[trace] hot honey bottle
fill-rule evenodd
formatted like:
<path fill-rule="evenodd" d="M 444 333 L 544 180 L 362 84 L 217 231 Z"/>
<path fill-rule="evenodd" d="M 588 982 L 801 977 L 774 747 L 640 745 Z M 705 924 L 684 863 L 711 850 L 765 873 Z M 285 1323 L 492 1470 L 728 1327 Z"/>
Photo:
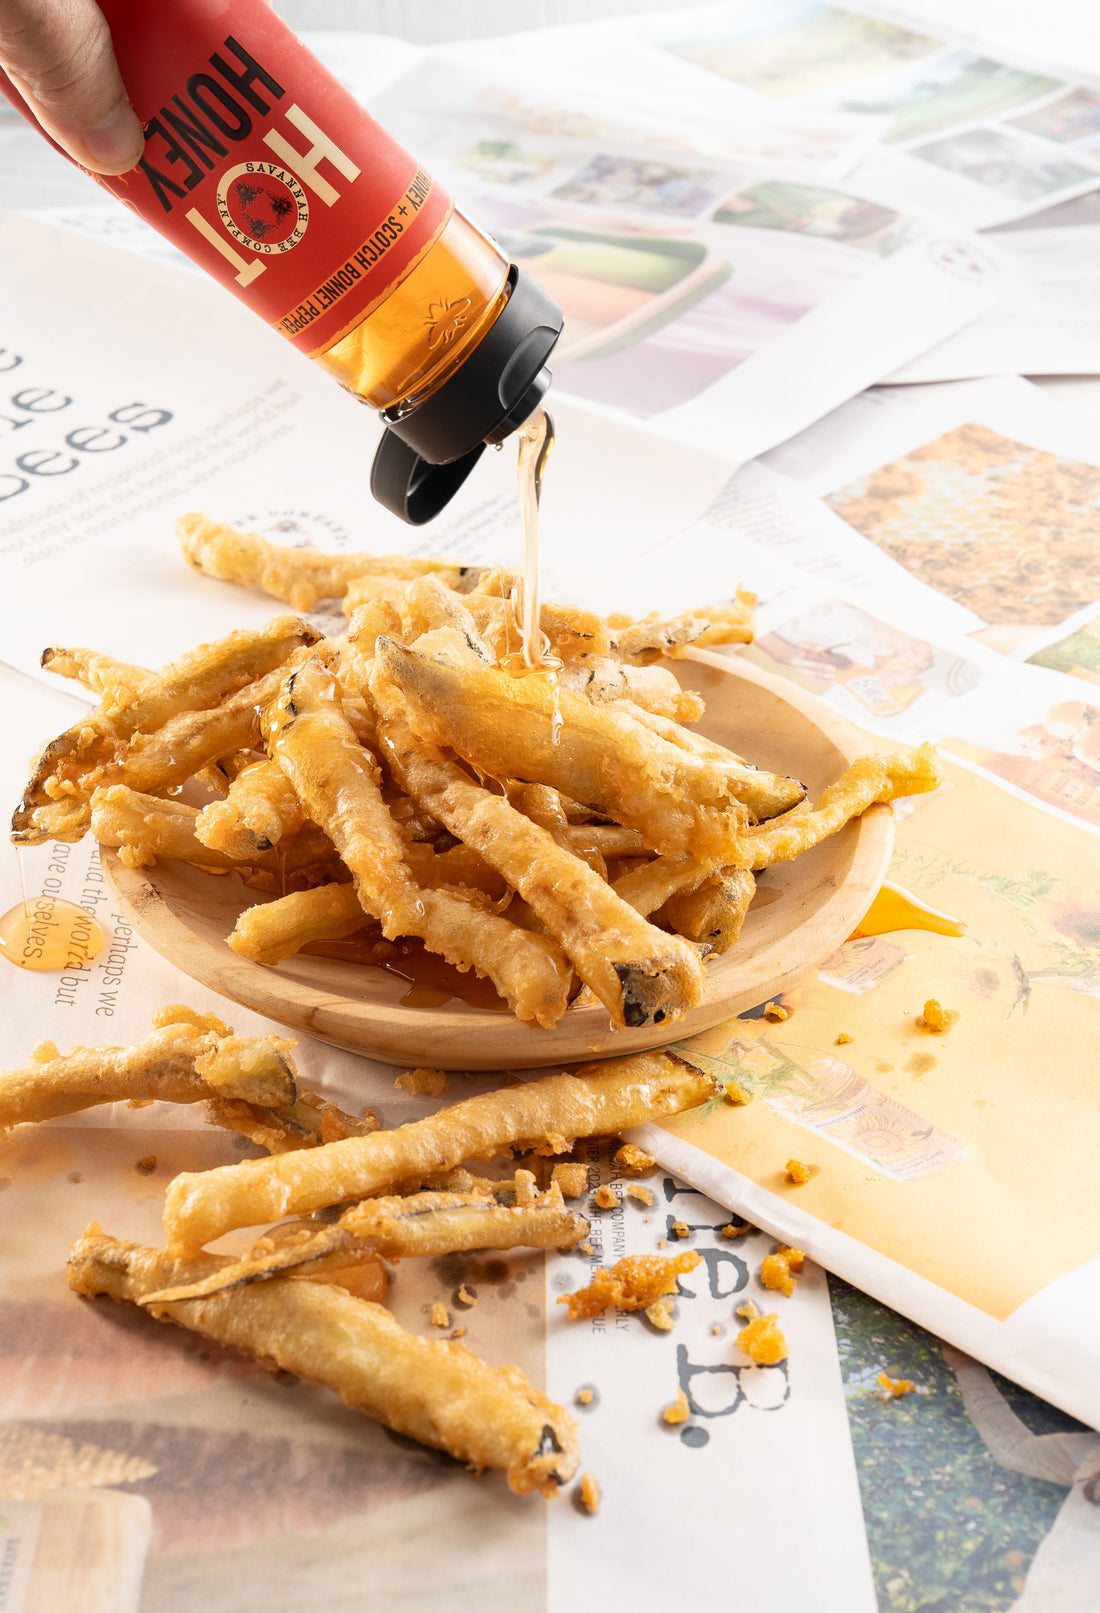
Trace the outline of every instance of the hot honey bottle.
<path fill-rule="evenodd" d="M 380 412 L 386 427 L 372 468 L 371 492 L 388 508 L 416 525 L 432 518 L 461 485 L 488 443 L 500 443 L 536 410 L 550 382 L 546 362 L 561 330 L 562 313 L 454 204 L 438 184 L 385 132 L 261 0 L 101 0 L 126 89 L 145 132 L 145 153 L 136 168 L 119 177 L 94 177 L 364 403 Z"/>

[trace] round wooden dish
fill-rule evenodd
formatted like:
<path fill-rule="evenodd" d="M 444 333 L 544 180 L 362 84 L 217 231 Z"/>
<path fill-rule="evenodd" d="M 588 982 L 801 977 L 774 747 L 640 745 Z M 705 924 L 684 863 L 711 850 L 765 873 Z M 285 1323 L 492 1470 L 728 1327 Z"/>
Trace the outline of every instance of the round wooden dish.
<path fill-rule="evenodd" d="M 757 898 L 737 945 L 707 966 L 708 982 L 702 1003 L 675 1025 L 614 1032 L 602 1007 L 569 1010 L 553 1031 L 525 1026 L 509 1014 L 473 1008 L 456 999 L 433 1009 L 401 1005 L 408 984 L 376 968 L 304 954 L 271 969 L 242 959 L 224 943 L 240 910 L 258 899 L 235 876 L 217 877 L 173 861 L 137 871 L 125 868 L 111 851 L 102 854 L 109 881 L 140 935 L 185 973 L 223 995 L 293 1029 L 388 1063 L 474 1070 L 524 1069 L 636 1052 L 702 1031 L 783 991 L 831 954 L 856 928 L 885 876 L 893 840 L 893 813 L 878 805 L 806 855 L 761 874 Z M 802 778 L 814 797 L 867 747 L 857 730 L 813 696 L 740 660 L 695 650 L 674 666 L 682 685 L 699 690 L 707 705 L 699 730 L 758 765 Z"/>

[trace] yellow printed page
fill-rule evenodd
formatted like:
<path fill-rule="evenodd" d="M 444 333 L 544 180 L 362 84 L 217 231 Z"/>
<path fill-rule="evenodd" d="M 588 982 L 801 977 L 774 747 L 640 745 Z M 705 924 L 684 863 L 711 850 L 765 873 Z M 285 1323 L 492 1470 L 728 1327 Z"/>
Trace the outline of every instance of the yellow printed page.
<path fill-rule="evenodd" d="M 926 903 L 967 923 L 962 939 L 913 930 L 850 940 L 804 984 L 782 998 L 787 1020 L 736 1019 L 683 1045 L 690 1058 L 734 1079 L 754 1097 L 744 1108 L 716 1102 L 667 1128 L 810 1213 L 1001 1320 L 1041 1288 L 1100 1253 L 1100 1087 L 1096 1069 L 1100 1035 L 1100 870 L 1096 837 L 1019 800 L 986 779 L 948 762 L 944 789 L 913 806 L 900 824 L 891 878 Z M 919 1024 L 924 1001 L 932 996 L 960 1014 L 956 1024 L 938 1035 Z M 784 1170 L 791 1157 L 822 1167 L 813 1181 L 795 1187 Z"/>

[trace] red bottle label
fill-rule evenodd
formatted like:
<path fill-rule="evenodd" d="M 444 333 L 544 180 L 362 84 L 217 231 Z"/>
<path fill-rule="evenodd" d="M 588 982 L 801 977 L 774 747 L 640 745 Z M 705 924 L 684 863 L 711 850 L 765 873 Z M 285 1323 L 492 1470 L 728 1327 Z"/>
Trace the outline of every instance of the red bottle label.
<path fill-rule="evenodd" d="M 102 183 L 310 357 L 327 350 L 380 304 L 436 242 L 454 210 L 450 198 L 366 112 L 261 0 L 102 0 L 126 87 L 146 134 L 145 156 L 136 170 Z"/>

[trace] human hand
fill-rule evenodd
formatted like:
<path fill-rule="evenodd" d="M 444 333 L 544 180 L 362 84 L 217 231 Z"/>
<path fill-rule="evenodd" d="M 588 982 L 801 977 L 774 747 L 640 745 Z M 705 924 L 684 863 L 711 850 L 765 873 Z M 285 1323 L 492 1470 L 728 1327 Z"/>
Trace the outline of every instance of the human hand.
<path fill-rule="evenodd" d="M 94 0 L 0 0 L 0 68 L 45 130 L 78 163 L 96 173 L 116 176 L 134 167 L 142 156 L 144 140 L 141 124 L 130 106 L 114 55 L 109 27 Z"/>

